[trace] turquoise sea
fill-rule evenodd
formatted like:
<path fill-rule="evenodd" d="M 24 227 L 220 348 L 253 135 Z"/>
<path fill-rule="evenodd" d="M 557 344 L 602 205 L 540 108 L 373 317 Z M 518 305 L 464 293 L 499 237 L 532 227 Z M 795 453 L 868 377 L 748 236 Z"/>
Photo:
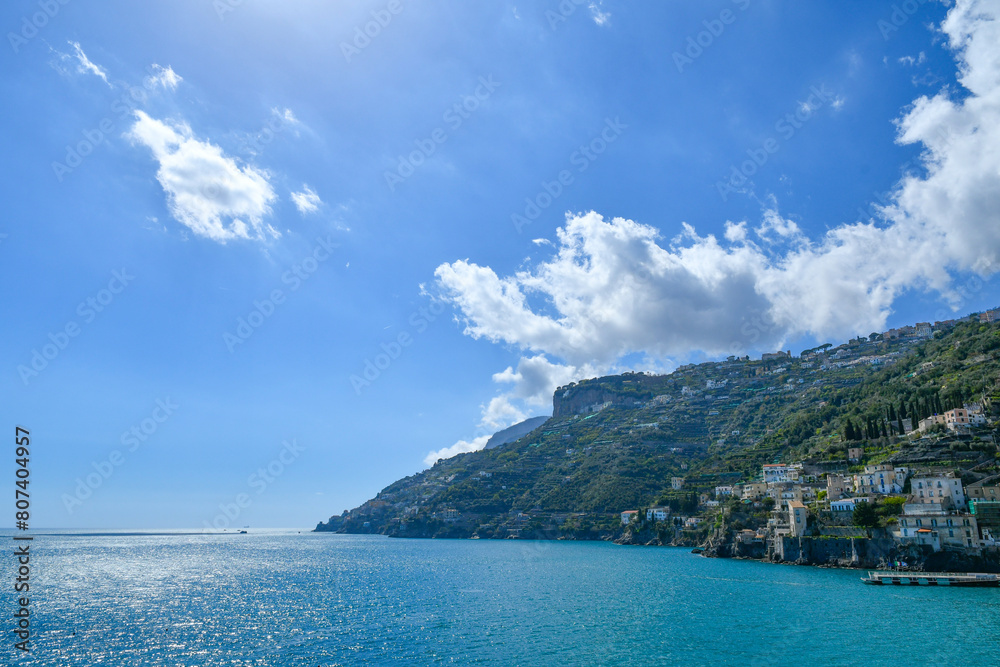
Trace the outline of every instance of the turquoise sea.
<path fill-rule="evenodd" d="M 2 566 L 4 635 L 0 664 L 41 665 L 297 666 L 382 664 L 573 665 L 823 665 L 998 664 L 1000 660 L 1000 589 L 881 588 L 861 585 L 857 572 L 701 558 L 685 549 L 622 547 L 604 543 L 410 540 L 266 530 L 245 535 L 37 535 L 32 546 L 33 652 L 19 657 L 13 647 L 14 567 L 9 557 Z"/>

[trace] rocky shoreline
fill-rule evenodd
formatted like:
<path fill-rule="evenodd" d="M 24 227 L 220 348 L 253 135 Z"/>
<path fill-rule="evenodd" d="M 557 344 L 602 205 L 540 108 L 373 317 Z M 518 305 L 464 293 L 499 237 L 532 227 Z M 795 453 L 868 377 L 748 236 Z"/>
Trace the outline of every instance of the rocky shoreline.
<path fill-rule="evenodd" d="M 568 534 L 554 535 L 547 531 L 525 531 L 518 537 L 470 534 L 465 531 L 455 531 L 451 534 L 423 534 L 413 531 L 404 534 L 396 532 L 385 533 L 390 537 L 418 539 L 499 539 L 612 542 L 617 545 L 654 547 L 661 546 L 689 548 L 707 558 L 720 558 L 828 568 L 857 569 L 888 569 L 898 562 L 905 562 L 909 571 L 1000 573 L 1000 552 L 991 549 L 978 556 L 952 551 L 933 552 L 930 548 L 902 544 L 886 535 L 874 535 L 870 538 L 783 537 L 780 553 L 768 549 L 764 542 L 740 542 L 716 531 L 702 541 L 694 540 L 678 531 L 643 529 L 634 531 L 627 529 L 617 536 L 608 533 Z"/>

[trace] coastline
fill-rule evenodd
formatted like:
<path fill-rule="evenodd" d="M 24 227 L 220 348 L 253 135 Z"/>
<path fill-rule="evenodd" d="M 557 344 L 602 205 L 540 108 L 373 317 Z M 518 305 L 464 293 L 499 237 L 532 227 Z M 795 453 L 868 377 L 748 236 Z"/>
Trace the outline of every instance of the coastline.
<path fill-rule="evenodd" d="M 536 534 L 504 537 L 474 535 L 403 535 L 373 531 L 359 532 L 312 530 L 317 533 L 382 535 L 388 538 L 442 540 L 497 540 L 607 542 L 626 547 L 667 547 L 690 549 L 692 554 L 712 559 L 753 561 L 777 565 L 790 565 L 843 570 L 876 570 L 893 569 L 894 562 L 904 562 L 908 565 L 900 571 L 953 573 L 966 572 L 1000 573 L 1000 553 L 984 553 L 978 556 L 949 551 L 935 552 L 905 545 L 886 537 L 860 538 L 794 538 L 802 544 L 828 546 L 816 553 L 816 548 L 800 549 L 798 558 L 790 559 L 766 553 L 762 545 L 747 545 L 729 540 L 713 542 L 712 537 L 700 543 L 682 537 L 666 541 L 655 538 L 644 541 L 627 531 L 617 537 L 607 533 L 597 536 L 561 535 L 557 537 Z M 848 555 L 844 550 L 849 543 L 852 548 L 852 555 Z"/>

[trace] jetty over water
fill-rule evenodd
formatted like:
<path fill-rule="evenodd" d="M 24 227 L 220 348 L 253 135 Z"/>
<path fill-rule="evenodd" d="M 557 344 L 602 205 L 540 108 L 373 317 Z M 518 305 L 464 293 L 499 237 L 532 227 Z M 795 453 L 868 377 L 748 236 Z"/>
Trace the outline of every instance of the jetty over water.
<path fill-rule="evenodd" d="M 1000 587 L 1000 575 L 996 574 L 972 573 L 943 573 L 921 572 L 877 571 L 870 571 L 867 577 L 861 577 L 863 583 L 873 585 L 907 585 L 932 586 L 983 587 Z"/>

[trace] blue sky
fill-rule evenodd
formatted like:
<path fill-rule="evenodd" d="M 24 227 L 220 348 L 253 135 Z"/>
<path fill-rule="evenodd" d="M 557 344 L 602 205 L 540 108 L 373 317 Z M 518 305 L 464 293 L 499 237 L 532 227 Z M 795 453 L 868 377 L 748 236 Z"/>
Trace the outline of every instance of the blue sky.
<path fill-rule="evenodd" d="M 476 448 L 497 428 L 549 410 L 552 387 L 574 379 L 629 369 L 667 371 L 685 361 L 802 347 L 917 321 L 942 319 L 995 306 L 1000 224 L 998 109 L 996 2 L 682 2 L 360 2 L 196 0 L 162 3 L 49 1 L 3 4 L 4 198 L 0 264 L 5 283 L 2 399 L 8 423 L 31 428 L 34 524 L 53 527 L 307 526 L 357 504 L 440 455 Z"/>

